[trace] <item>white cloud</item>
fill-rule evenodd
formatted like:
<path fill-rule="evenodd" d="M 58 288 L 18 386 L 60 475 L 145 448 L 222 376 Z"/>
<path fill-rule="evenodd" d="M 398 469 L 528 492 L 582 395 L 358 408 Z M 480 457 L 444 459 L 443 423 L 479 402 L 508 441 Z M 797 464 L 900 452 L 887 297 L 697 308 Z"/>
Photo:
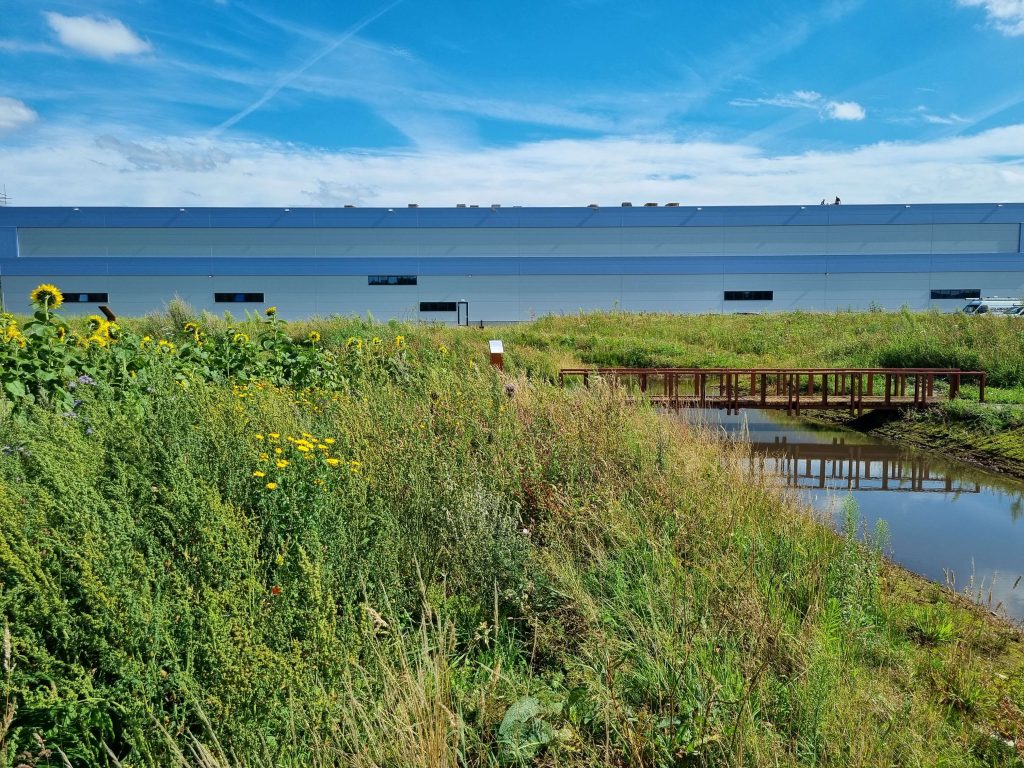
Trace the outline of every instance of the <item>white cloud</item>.
<path fill-rule="evenodd" d="M 824 107 L 824 114 L 832 119 L 844 121 L 858 121 L 863 120 L 866 116 L 866 111 L 859 103 L 851 101 L 843 102 L 829 101 Z"/>
<path fill-rule="evenodd" d="M 70 17 L 52 11 L 44 14 L 48 23 L 63 45 L 85 54 L 108 60 L 121 56 L 138 55 L 152 50 L 151 44 L 139 37 L 119 20 L 107 17 L 91 16 Z"/>
<path fill-rule="evenodd" d="M 765 106 L 774 106 L 788 108 L 798 108 L 815 107 L 820 103 L 823 97 L 820 93 L 813 91 L 796 90 L 788 94 L 780 94 L 773 97 L 752 99 L 735 99 L 729 103 L 734 106 L 750 107 Z"/>
<path fill-rule="evenodd" d="M 512 205 L 617 205 L 622 201 L 677 201 L 684 204 L 812 204 L 837 194 L 847 203 L 987 201 L 1024 200 L 1024 123 L 975 134 L 922 142 L 886 142 L 843 151 L 777 155 L 749 145 L 675 140 L 666 136 L 534 142 L 508 148 L 422 152 L 338 152 L 286 144 L 220 138 L 185 138 L 169 136 L 115 136 L 116 129 L 102 128 L 100 141 L 72 129 L 46 128 L 29 145 L 0 147 L 0 162 L 8 186 L 22 205 L 175 205 L 276 206 L 356 204 L 386 206 L 417 202 L 425 206 L 451 206 L 458 202 Z"/>
<path fill-rule="evenodd" d="M 985 10 L 989 23 L 1005 34 L 1011 36 L 1024 36 L 1024 0 L 957 0 L 959 5 L 967 7 L 980 7 Z"/>
<path fill-rule="evenodd" d="M 0 135 L 19 129 L 35 121 L 38 117 L 37 113 L 20 100 L 0 96 Z"/>
<path fill-rule="evenodd" d="M 916 112 L 920 115 L 920 119 L 929 124 L 936 125 L 945 125 L 949 126 L 956 125 L 965 125 L 973 122 L 966 118 L 960 116 L 955 113 L 951 113 L 947 115 L 940 115 L 932 113 L 926 106 L 918 106 Z"/>
<path fill-rule="evenodd" d="M 856 121 L 863 120 L 866 116 L 866 111 L 859 103 L 851 101 L 843 102 L 830 100 L 826 101 L 819 92 L 807 90 L 795 90 L 788 94 L 781 94 L 768 98 L 746 99 L 735 99 L 729 103 L 733 106 L 749 107 L 770 106 L 803 109 L 816 109 L 823 118 L 846 121 Z"/>

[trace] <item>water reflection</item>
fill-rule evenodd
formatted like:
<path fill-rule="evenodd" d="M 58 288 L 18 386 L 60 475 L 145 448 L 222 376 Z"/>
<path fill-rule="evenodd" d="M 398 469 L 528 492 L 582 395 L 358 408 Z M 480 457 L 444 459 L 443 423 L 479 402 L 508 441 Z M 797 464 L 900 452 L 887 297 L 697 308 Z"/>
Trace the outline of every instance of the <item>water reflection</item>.
<path fill-rule="evenodd" d="M 1024 575 L 1024 483 L 961 463 L 850 432 L 816 428 L 774 412 L 743 411 L 739 416 L 728 416 L 719 411 L 688 411 L 679 416 L 723 431 L 729 438 L 749 442 L 752 470 L 777 477 L 796 490 L 815 508 L 839 518 L 842 499 L 849 495 L 856 500 L 862 517 L 870 527 L 878 520 L 886 520 L 891 542 L 890 556 L 902 565 L 940 583 L 954 582 L 958 589 L 968 587 L 1018 619 L 1024 619 L 1024 580 L 1015 586 L 1015 581 Z"/>
<path fill-rule="evenodd" d="M 946 471 L 922 454 L 909 454 L 897 446 L 884 444 L 849 444 L 843 438 L 833 437 L 830 443 L 791 442 L 784 436 L 770 441 L 753 441 L 749 443 L 755 467 L 760 471 L 783 477 L 789 487 L 839 490 L 952 493 L 981 493 L 982 483 Z"/>

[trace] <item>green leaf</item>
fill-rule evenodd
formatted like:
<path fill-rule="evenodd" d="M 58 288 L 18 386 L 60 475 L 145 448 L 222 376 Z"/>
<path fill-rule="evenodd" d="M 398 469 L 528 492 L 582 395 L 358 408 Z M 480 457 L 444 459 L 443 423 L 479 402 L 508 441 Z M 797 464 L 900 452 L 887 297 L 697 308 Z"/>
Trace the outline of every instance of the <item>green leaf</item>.
<path fill-rule="evenodd" d="M 17 380 L 5 382 L 4 389 L 14 398 L 23 398 L 27 395 L 27 390 L 22 382 Z"/>

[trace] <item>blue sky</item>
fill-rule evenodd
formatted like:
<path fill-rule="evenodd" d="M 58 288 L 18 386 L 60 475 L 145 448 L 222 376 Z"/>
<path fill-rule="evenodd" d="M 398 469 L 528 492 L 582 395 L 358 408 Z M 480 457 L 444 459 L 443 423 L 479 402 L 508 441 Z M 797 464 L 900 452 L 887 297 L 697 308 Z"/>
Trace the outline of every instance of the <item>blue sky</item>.
<path fill-rule="evenodd" d="M 1024 201 L 1024 0 L 854 0 L 705 3 L 619 0 L 522 0 L 512 3 L 407 0 L 273 3 L 262 0 L 3 0 L 0 24 L 0 180 L 14 204 L 325 205 L 479 204 L 572 205 L 678 201 L 684 204 L 809 203 L 840 194 L 845 202 Z"/>

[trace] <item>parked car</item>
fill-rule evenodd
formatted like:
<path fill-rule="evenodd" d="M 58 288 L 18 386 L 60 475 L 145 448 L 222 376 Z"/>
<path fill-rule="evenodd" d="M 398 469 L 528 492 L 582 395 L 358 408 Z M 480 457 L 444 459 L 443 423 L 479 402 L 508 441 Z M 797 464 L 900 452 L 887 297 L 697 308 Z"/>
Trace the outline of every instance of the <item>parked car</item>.
<path fill-rule="evenodd" d="M 973 299 L 966 304 L 961 311 L 965 314 L 1014 314 L 1019 310 L 1024 308 L 1024 304 L 1020 299 L 997 297 L 985 297 L 983 298 Z"/>

